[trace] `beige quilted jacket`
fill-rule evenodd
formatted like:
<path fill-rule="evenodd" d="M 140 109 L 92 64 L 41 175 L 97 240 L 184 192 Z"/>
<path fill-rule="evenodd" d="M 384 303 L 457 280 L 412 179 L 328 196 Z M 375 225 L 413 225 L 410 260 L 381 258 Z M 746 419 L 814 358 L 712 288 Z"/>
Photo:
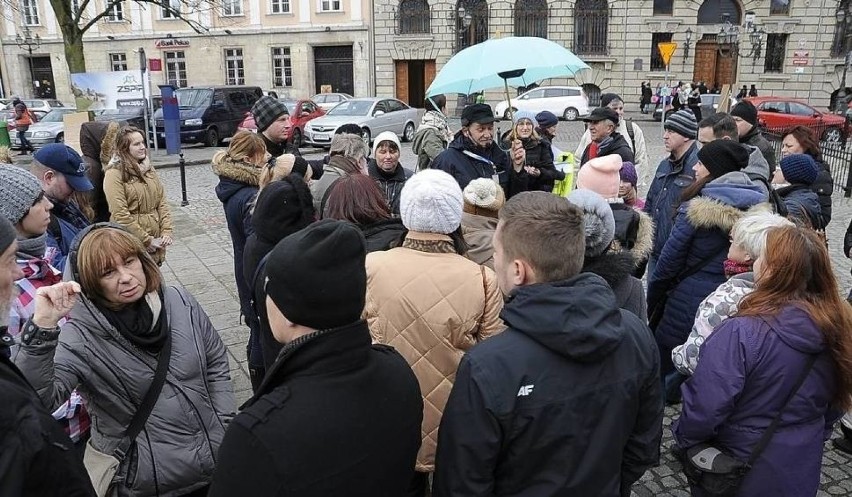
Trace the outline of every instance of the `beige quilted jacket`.
<path fill-rule="evenodd" d="M 503 330 L 504 325 L 499 317 L 503 302 L 493 271 L 454 253 L 431 253 L 399 246 L 388 251 L 368 253 L 366 262 L 368 283 L 365 313 L 374 341 L 395 347 L 409 363 L 418 379 L 424 402 L 421 449 L 418 454 L 416 469 L 422 472 L 433 472 L 438 429 L 459 362 L 465 351 L 480 341 Z M 450 240 L 444 235 L 409 232 L 407 239 L 432 240 Z"/>

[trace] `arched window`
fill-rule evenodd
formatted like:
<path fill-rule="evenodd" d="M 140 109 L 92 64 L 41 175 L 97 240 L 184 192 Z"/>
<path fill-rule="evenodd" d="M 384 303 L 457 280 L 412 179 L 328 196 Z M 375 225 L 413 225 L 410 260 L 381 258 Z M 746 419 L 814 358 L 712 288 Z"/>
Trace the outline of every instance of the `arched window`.
<path fill-rule="evenodd" d="M 456 13 L 457 51 L 488 40 L 488 22 L 489 12 L 487 0 L 460 0 L 457 4 Z"/>
<path fill-rule="evenodd" d="M 723 22 L 723 16 L 727 15 L 730 22 L 735 25 L 739 26 L 742 22 L 742 13 L 739 6 L 735 0 L 705 0 L 699 9 L 697 15 L 697 21 L 698 25 L 719 24 Z"/>
<path fill-rule="evenodd" d="M 575 29 L 574 50 L 577 54 L 590 55 L 606 55 L 608 51 L 607 37 L 609 12 L 606 0 L 577 0 L 574 9 L 574 23 Z"/>
<path fill-rule="evenodd" d="M 430 25 L 430 14 L 429 5 L 427 0 L 401 0 L 399 7 L 399 34 L 428 34 L 431 32 Z"/>
<path fill-rule="evenodd" d="M 525 36 L 547 38 L 548 7 L 546 0 L 516 0 L 514 8 L 514 28 L 515 36 Z"/>
<path fill-rule="evenodd" d="M 848 50 L 847 35 L 852 27 L 847 21 L 850 17 L 849 13 L 852 6 L 852 2 L 849 0 L 841 0 L 838 4 L 837 13 L 843 12 L 846 13 L 842 20 L 838 21 L 835 15 L 836 22 L 833 42 L 831 49 L 831 55 L 834 57 L 845 57 L 846 51 Z"/>

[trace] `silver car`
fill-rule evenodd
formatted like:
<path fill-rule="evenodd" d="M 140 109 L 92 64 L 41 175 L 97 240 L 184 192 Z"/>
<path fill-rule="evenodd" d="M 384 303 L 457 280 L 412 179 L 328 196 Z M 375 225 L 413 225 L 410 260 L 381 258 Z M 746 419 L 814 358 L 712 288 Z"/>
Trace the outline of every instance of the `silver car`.
<path fill-rule="evenodd" d="M 371 144 L 372 138 L 385 131 L 392 131 L 401 137 L 402 141 L 411 141 L 414 136 L 416 124 L 419 120 L 420 110 L 413 108 L 394 98 L 386 98 L 373 97 L 351 99 L 337 105 L 325 115 L 312 120 L 306 125 L 305 144 L 321 147 L 329 147 L 336 128 L 349 123 L 356 124 L 362 128 L 363 137 L 366 143 Z"/>
<path fill-rule="evenodd" d="M 318 106 L 324 110 L 328 111 L 341 102 L 352 99 L 351 95 L 344 93 L 321 93 L 313 96 L 311 98 Z"/>
<path fill-rule="evenodd" d="M 64 143 L 64 127 L 63 116 L 72 113 L 77 112 L 75 108 L 62 107 L 64 108 L 57 108 L 44 115 L 38 122 L 30 125 L 24 135 L 34 148 L 38 148 L 53 143 Z M 17 133 L 11 132 L 11 138 L 12 148 L 20 148 L 20 143 L 18 139 Z"/>

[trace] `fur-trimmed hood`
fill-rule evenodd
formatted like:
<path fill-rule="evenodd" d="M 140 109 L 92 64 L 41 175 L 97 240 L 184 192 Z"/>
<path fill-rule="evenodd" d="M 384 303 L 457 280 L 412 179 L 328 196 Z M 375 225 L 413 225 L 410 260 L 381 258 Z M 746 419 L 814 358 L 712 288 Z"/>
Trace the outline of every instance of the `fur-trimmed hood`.
<path fill-rule="evenodd" d="M 632 248 L 628 249 L 622 246 L 617 239 L 613 240 L 613 250 L 629 253 L 634 258 L 635 264 L 639 264 L 650 257 L 653 247 L 655 225 L 653 220 L 650 215 L 640 210 L 634 209 L 632 210 L 638 214 L 638 229 L 636 235 L 636 239 Z"/>
<path fill-rule="evenodd" d="M 234 195 L 241 190 L 248 187 L 257 190 L 259 183 L 261 168 L 251 165 L 243 163 L 237 163 L 223 157 L 218 160 L 215 159 L 212 167 L 214 172 L 220 179 L 219 184 L 215 187 L 216 194 L 220 201 L 225 203 Z"/>
<path fill-rule="evenodd" d="M 744 172 L 727 173 L 705 185 L 699 196 L 689 201 L 685 208 L 689 222 L 697 228 L 719 229 L 728 234 L 735 223 L 747 211 L 767 210 L 771 211 L 771 206 L 767 203 L 768 197 L 759 186 L 753 183 Z"/>

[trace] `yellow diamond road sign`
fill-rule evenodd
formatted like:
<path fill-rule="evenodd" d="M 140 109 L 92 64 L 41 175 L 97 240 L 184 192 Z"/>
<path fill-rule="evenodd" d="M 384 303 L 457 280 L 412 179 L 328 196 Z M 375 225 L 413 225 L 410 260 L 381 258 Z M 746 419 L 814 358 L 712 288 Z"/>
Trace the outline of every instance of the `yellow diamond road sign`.
<path fill-rule="evenodd" d="M 658 49 L 665 65 L 668 66 L 671 58 L 677 47 L 677 44 L 672 42 L 662 42 L 658 44 Z"/>

